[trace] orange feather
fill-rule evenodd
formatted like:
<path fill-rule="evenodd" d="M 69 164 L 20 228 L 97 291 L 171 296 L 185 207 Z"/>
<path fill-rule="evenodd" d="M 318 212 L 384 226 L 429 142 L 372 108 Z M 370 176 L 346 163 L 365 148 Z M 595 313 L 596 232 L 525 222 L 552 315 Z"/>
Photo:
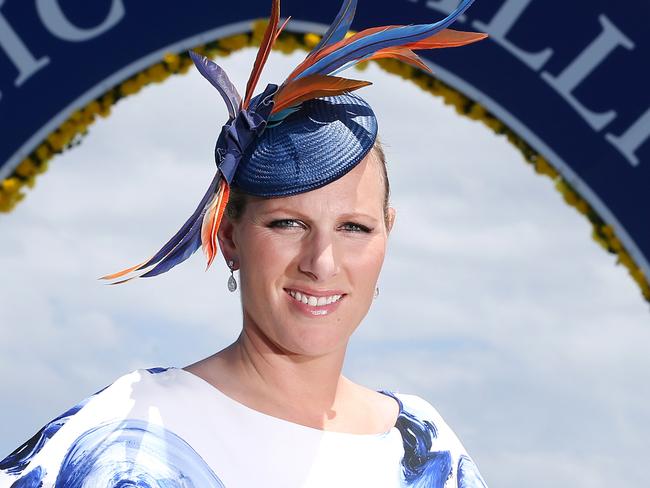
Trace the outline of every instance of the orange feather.
<path fill-rule="evenodd" d="M 151 258 L 149 258 L 149 259 L 141 263 L 134 266 L 118 272 L 100 277 L 99 279 L 108 280 L 110 280 L 121 277 L 141 267 L 148 262 Z"/>
<path fill-rule="evenodd" d="M 274 106 L 271 112 L 272 114 L 310 99 L 336 95 L 354 90 L 372 84 L 371 82 L 359 80 L 355 80 L 332 76 L 316 74 L 303 77 L 282 87 L 277 93 L 274 99 Z"/>
<path fill-rule="evenodd" d="M 219 198 L 221 194 L 221 181 L 218 191 L 213 196 L 206 212 L 203 217 L 201 229 L 201 241 L 202 249 L 209 262 L 215 253 L 216 252 L 212 246 L 212 241 L 211 236 L 212 228 L 216 215 Z"/>
<path fill-rule="evenodd" d="M 285 21 L 282 26 L 278 29 L 273 39 L 273 43 L 271 44 L 275 44 L 276 41 L 280 34 L 283 30 L 287 24 L 291 17 L 290 15 Z"/>
<path fill-rule="evenodd" d="M 377 51 L 372 55 L 364 59 L 363 61 L 384 58 L 394 58 L 404 62 L 431 74 L 432 73 L 428 66 L 423 62 L 419 56 L 409 49 L 401 47 L 390 47 L 392 48 L 387 48 Z"/>
<path fill-rule="evenodd" d="M 450 29 L 445 29 L 429 37 L 413 43 L 405 44 L 401 46 L 412 50 L 433 49 L 438 48 L 457 47 L 476 42 L 488 37 L 488 35 L 484 33 L 458 31 Z"/>
<path fill-rule="evenodd" d="M 108 283 L 108 285 L 113 285 L 122 284 L 137 278 L 140 277 L 138 275 L 118 281 L 112 282 L 113 283 Z"/>
<path fill-rule="evenodd" d="M 229 200 L 229 187 L 226 183 L 223 191 L 218 206 L 217 214 L 213 228 L 212 235 L 211 234 L 213 248 L 215 251 L 214 255 L 216 256 L 216 251 L 218 244 L 218 230 L 220 226 L 225 209 Z M 208 266 L 210 265 L 212 261 L 208 262 Z"/>
<path fill-rule="evenodd" d="M 269 23 L 266 29 L 259 49 L 256 58 L 251 74 L 247 83 L 246 92 L 242 107 L 247 108 L 265 63 L 268 57 L 277 33 L 277 27 L 279 22 L 280 6 L 280 0 L 273 0 L 272 8 Z"/>
<path fill-rule="evenodd" d="M 222 179 L 217 190 L 203 219 L 201 231 L 201 237 L 202 247 L 208 262 L 206 268 L 210 266 L 217 254 L 217 234 L 224 210 L 229 198 L 229 187 L 226 181 Z"/>

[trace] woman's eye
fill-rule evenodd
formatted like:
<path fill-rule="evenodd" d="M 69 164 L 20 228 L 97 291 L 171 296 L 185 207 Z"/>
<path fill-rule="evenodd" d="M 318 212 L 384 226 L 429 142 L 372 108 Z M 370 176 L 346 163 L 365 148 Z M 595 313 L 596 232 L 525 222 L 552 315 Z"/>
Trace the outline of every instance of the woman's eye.
<path fill-rule="evenodd" d="M 273 228 L 300 228 L 304 227 L 299 221 L 291 219 L 281 219 L 279 220 L 275 220 L 271 222 L 269 226 Z"/>
<path fill-rule="evenodd" d="M 293 219 L 278 219 L 269 223 L 269 228 L 284 229 L 305 229 L 306 225 L 302 221 Z M 373 230 L 364 225 L 352 222 L 346 222 L 340 226 L 340 229 L 346 232 L 359 233 L 369 233 Z"/>
<path fill-rule="evenodd" d="M 353 232 L 371 233 L 371 229 L 366 226 L 359 224 L 351 222 L 349 222 L 342 225 L 343 230 Z"/>

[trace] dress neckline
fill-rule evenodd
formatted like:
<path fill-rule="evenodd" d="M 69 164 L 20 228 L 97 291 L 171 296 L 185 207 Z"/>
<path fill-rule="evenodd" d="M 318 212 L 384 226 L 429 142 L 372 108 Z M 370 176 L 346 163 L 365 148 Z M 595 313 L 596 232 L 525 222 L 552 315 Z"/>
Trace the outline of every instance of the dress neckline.
<path fill-rule="evenodd" d="M 319 429 L 294 422 L 259 411 L 244 404 L 227 395 L 206 380 L 195 374 L 182 368 L 172 367 L 168 369 L 187 378 L 195 383 L 205 390 L 240 409 L 245 411 L 252 415 L 278 423 L 309 431 L 323 435 L 327 435 L 361 439 L 380 439 L 399 432 L 397 425 L 403 413 L 403 406 L 402 402 L 395 393 L 387 390 L 377 390 L 377 392 L 393 398 L 398 403 L 399 409 L 395 424 L 387 431 L 378 433 L 362 434 Z"/>

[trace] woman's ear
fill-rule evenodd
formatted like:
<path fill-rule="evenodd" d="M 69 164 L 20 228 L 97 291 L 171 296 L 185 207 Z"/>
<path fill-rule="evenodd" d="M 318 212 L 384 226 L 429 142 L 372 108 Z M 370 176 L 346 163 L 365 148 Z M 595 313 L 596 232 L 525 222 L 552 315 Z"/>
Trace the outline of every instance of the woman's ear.
<path fill-rule="evenodd" d="M 235 229 L 235 225 L 228 216 L 224 213 L 218 230 L 217 237 L 222 254 L 227 263 L 232 260 L 236 267 L 239 261 L 238 256 L 238 252 L 236 244 L 236 240 L 234 237 Z"/>

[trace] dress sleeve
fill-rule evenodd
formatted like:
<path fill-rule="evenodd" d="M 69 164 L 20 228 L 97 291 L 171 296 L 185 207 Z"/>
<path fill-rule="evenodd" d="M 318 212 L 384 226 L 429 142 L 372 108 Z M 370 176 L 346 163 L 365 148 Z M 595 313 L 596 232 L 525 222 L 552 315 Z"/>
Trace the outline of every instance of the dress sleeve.
<path fill-rule="evenodd" d="M 0 463 L 0 487 L 21 488 L 67 488 L 115 486 L 185 486 L 223 488 L 223 484 L 204 460 L 187 441 L 165 426 L 161 412 L 168 404 L 171 410 L 176 411 L 175 395 L 170 393 L 164 368 L 152 368 L 145 370 L 137 370 L 119 378 L 108 387 L 86 399 L 45 425 L 40 431 Z"/>
<path fill-rule="evenodd" d="M 39 431 L 0 462 L 0 486 L 7 486 L 19 488 L 26 487 L 44 487 L 53 485 L 46 482 L 54 470 L 51 466 L 57 457 L 57 452 L 66 449 L 63 445 L 66 437 L 61 432 L 69 429 L 71 425 L 75 424 L 75 416 L 93 399 L 102 394 L 103 389 L 83 400 L 46 424 Z"/>
<path fill-rule="evenodd" d="M 143 373 L 153 373 L 153 370 L 135 371 L 122 376 L 109 385 L 83 400 L 46 424 L 39 431 L 0 462 L 0 487 L 23 488 L 39 487 L 46 488 L 50 487 L 69 486 L 62 482 L 59 473 L 72 459 L 72 455 L 78 447 L 80 440 L 101 426 L 123 421 L 132 408 L 134 388 Z"/>
<path fill-rule="evenodd" d="M 402 462 L 406 487 L 421 488 L 427 487 L 438 488 L 487 488 L 487 484 L 483 479 L 476 465 L 463 446 L 459 439 L 434 407 L 424 399 L 414 395 L 399 394 L 403 408 L 397 426 L 403 436 L 405 454 Z"/>

